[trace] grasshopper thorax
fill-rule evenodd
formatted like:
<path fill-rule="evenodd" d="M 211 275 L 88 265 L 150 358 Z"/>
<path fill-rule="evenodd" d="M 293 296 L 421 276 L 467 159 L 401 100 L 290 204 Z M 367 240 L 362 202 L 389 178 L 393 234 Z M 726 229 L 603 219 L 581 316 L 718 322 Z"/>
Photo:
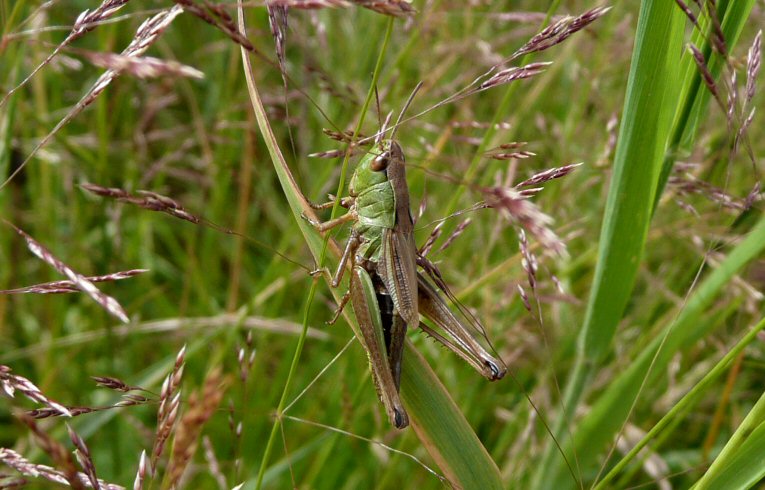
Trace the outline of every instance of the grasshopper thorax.
<path fill-rule="evenodd" d="M 360 161 L 352 177 L 349 188 L 350 194 L 354 196 L 358 195 L 373 186 L 386 182 L 388 179 L 388 169 L 399 164 L 403 165 L 404 159 L 403 151 L 401 147 L 396 141 L 388 139 L 382 141 L 371 149 Z"/>

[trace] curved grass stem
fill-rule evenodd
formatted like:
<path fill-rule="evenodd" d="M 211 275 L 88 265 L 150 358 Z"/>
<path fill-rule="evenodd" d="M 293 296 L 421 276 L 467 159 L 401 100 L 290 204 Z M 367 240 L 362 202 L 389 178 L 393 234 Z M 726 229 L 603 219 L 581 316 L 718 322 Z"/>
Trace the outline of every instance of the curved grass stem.
<path fill-rule="evenodd" d="M 284 387 L 277 407 L 274 421 L 260 465 L 256 481 L 256 489 L 261 488 L 275 440 L 281 426 L 283 412 L 304 346 L 308 328 L 308 320 L 318 284 L 318 278 L 312 282 L 304 308 L 301 333 L 298 340 Z M 273 134 L 253 78 L 248 53 L 243 50 L 242 54 L 247 82 L 257 119 L 273 161 L 285 165 L 284 158 Z M 375 86 L 377 82 L 392 31 L 393 21 L 392 16 L 388 21 L 384 40 L 379 53 L 371 84 L 354 133 L 354 138 L 358 135 L 375 91 Z M 339 195 L 345 185 L 349 157 L 351 152 L 349 148 L 344 158 L 340 181 L 337 194 Z M 322 268 L 329 242 L 329 233 L 323 238 L 323 241 L 318 267 Z M 238 3 L 238 22 L 240 32 L 245 35 L 244 19 L 241 2 Z M 332 210 L 333 217 L 339 206 L 339 199 Z"/>

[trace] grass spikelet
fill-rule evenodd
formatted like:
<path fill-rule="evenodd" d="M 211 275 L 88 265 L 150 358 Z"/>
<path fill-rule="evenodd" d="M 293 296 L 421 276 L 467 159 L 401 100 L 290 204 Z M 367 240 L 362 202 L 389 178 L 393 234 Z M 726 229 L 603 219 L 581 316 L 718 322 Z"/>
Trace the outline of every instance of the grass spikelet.
<path fill-rule="evenodd" d="M 53 137 L 59 130 L 78 115 L 102 93 L 120 73 L 113 70 L 107 70 L 100 76 L 89 90 L 75 105 L 56 125 L 53 129 L 40 140 L 26 157 L 0 186 L 0 190 L 17 175 L 26 165 Z M 183 10 L 177 5 L 170 9 L 162 11 L 144 22 L 137 30 L 133 39 L 121 54 L 126 57 L 137 57 L 143 54 L 159 37 Z"/>
<path fill-rule="evenodd" d="M 269 19 L 269 23 L 272 35 L 274 39 L 277 58 L 279 66 L 285 85 L 287 76 L 285 56 L 286 46 L 286 37 L 288 25 L 288 7 L 286 6 L 267 3 L 266 5 Z"/>
<path fill-rule="evenodd" d="M 129 203 L 151 211 L 162 212 L 171 216 L 196 224 L 203 222 L 203 219 L 187 212 L 181 204 L 169 197 L 149 191 L 138 191 L 137 195 L 132 194 L 122 189 L 116 188 L 107 188 L 95 184 L 88 183 L 80 185 L 82 188 L 92 193 L 102 197 L 114 198 L 121 202 Z"/>
<path fill-rule="evenodd" d="M 541 211 L 537 205 L 528 200 L 530 195 L 511 187 L 504 186 L 497 182 L 496 186 L 483 188 L 482 192 L 486 200 L 486 204 L 490 207 L 498 210 L 509 222 L 526 230 L 547 250 L 559 256 L 566 256 L 566 247 L 563 241 L 551 230 L 550 226 L 553 222 L 553 218 Z"/>
<path fill-rule="evenodd" d="M 436 225 L 423 245 L 419 250 L 418 253 L 421 257 L 427 256 L 430 251 L 435 243 L 443 232 L 443 226 L 444 220 Z"/>
<path fill-rule="evenodd" d="M 239 33 L 231 16 L 225 10 L 222 6 L 214 5 L 206 1 L 203 2 L 204 6 L 199 5 L 193 0 L 173 0 L 176 4 L 176 8 L 182 6 L 183 10 L 195 16 L 216 28 L 225 34 L 231 40 L 243 48 L 254 53 L 255 49 L 250 41 Z"/>
<path fill-rule="evenodd" d="M 66 423 L 67 430 L 70 438 L 75 447 L 75 456 L 87 477 L 92 488 L 96 490 L 100 490 L 101 486 L 96 474 L 95 465 L 90 454 L 90 452 L 84 440 Z"/>
<path fill-rule="evenodd" d="M 374 11 L 381 14 L 397 17 L 412 16 L 416 11 L 409 1 L 405 0 L 350 0 L 355 4 Z"/>
<path fill-rule="evenodd" d="M 520 229 L 518 232 L 518 242 L 522 257 L 522 262 L 521 260 L 522 267 L 526 273 L 529 286 L 534 294 L 535 290 L 536 292 L 538 263 L 536 256 L 531 252 L 527 238 L 524 230 Z"/>
<path fill-rule="evenodd" d="M 78 483 L 73 486 L 62 471 L 46 465 L 33 463 L 14 450 L 6 448 L 0 448 L 0 462 L 13 469 L 25 476 L 33 478 L 39 478 L 62 485 L 71 486 L 74 488 L 94 488 L 86 475 L 77 473 Z M 99 487 L 103 490 L 124 490 L 124 487 L 98 480 Z M 4 488 L 13 488 L 12 486 L 3 481 Z"/>
<path fill-rule="evenodd" d="M 696 28 L 700 30 L 700 26 L 699 25 L 697 16 L 689 6 L 682 0 L 675 0 L 676 4 L 681 8 L 689 20 Z"/>
<path fill-rule="evenodd" d="M 579 163 L 575 164 L 570 164 L 559 167 L 549 169 L 535 174 L 531 177 L 517 184 L 516 183 L 516 188 L 526 187 L 534 185 L 539 185 L 555 179 L 563 178 L 581 166 L 584 163 Z"/>
<path fill-rule="evenodd" d="M 143 390 L 142 388 L 134 386 L 129 385 L 123 381 L 119 379 L 113 377 L 97 376 L 90 376 L 96 382 L 98 386 L 117 391 L 126 393 L 130 391 Z"/>
<path fill-rule="evenodd" d="M 80 292 L 81 291 L 73 281 L 67 280 L 58 281 L 43 283 L 25 287 L 5 290 L 0 290 L 0 294 L 59 294 Z M 111 282 L 130 278 L 143 273 L 148 272 L 148 269 L 134 269 L 126 271 L 122 271 L 105 275 L 85 277 L 87 280 L 93 283 L 106 282 Z"/>
<path fill-rule="evenodd" d="M 222 473 L 219 461 L 215 454 L 213 445 L 209 437 L 206 435 L 202 437 L 205 459 L 208 465 L 210 473 L 214 478 L 220 489 L 225 489 L 231 487 L 227 483 L 225 475 Z"/>
<path fill-rule="evenodd" d="M 703 54 L 696 46 L 691 43 L 688 48 L 692 54 L 695 63 L 701 75 L 703 82 L 718 104 L 724 112 L 728 113 L 728 105 L 722 100 L 721 95 L 716 82 L 709 69 Z M 731 86 L 735 87 L 735 83 Z"/>
<path fill-rule="evenodd" d="M 222 226 L 204 218 L 188 212 L 179 202 L 167 196 L 152 191 L 140 190 L 134 194 L 119 188 L 110 188 L 90 183 L 86 183 L 79 186 L 85 190 L 98 196 L 116 199 L 120 202 L 129 203 L 150 211 L 161 212 L 182 220 L 195 224 L 201 224 L 220 232 L 230 235 L 238 236 L 245 239 L 254 244 L 272 252 L 289 262 L 298 266 L 307 271 L 311 270 L 298 261 L 289 257 L 273 247 L 252 237 Z"/>
<path fill-rule="evenodd" d="M 35 419 L 34 419 L 22 413 L 17 415 L 20 420 L 29 428 L 33 435 L 37 444 L 51 459 L 57 467 L 61 469 L 62 475 L 71 487 L 75 489 L 83 489 L 87 487 L 85 482 L 89 482 L 89 478 L 83 474 L 78 474 L 74 462 L 66 448 L 39 426 Z"/>
<path fill-rule="evenodd" d="M 509 83 L 513 81 L 529 78 L 539 74 L 545 71 L 546 67 L 552 64 L 551 62 L 538 62 L 531 63 L 521 67 L 511 67 L 502 70 L 493 75 L 479 85 L 476 91 L 480 91 Z"/>
<path fill-rule="evenodd" d="M 61 43 L 40 63 L 16 86 L 7 93 L 0 101 L 0 107 L 4 106 L 12 95 L 26 84 L 43 68 L 48 64 L 60 53 L 62 49 L 92 30 L 100 23 L 110 18 L 130 0 L 104 0 L 101 5 L 92 11 L 88 10 L 83 11 L 78 17 L 75 22 L 70 33 L 65 40 Z"/>
<path fill-rule="evenodd" d="M 109 313 L 125 323 L 129 323 L 129 319 L 126 313 L 117 300 L 103 293 L 86 277 L 76 272 L 70 267 L 54 256 L 49 250 L 26 233 L 12 224 L 5 222 L 10 226 L 25 240 L 28 248 L 33 254 L 54 268 L 60 273 L 68 277 L 72 284 L 89 296 L 105 310 Z"/>
<path fill-rule="evenodd" d="M 113 53 L 78 50 L 77 52 L 95 66 L 107 69 L 116 73 L 127 74 L 140 79 L 148 79 L 162 77 L 184 77 L 200 79 L 204 78 L 204 73 L 190 66 L 179 63 L 175 61 L 146 56 L 127 56 Z"/>
<path fill-rule="evenodd" d="M 566 16 L 556 21 L 545 28 L 533 37 L 513 54 L 506 62 L 511 61 L 527 54 L 543 51 L 563 42 L 569 37 L 578 31 L 583 29 L 609 11 L 611 7 L 597 7 L 583 13 L 576 17 L 570 16 Z"/>
<path fill-rule="evenodd" d="M 10 366 L 0 365 L 0 386 L 6 395 L 13 398 L 16 391 L 20 392 L 24 396 L 34 402 L 45 406 L 50 410 L 57 414 L 69 417 L 73 415 L 68 408 L 52 400 L 43 394 L 41 390 L 33 383 L 28 379 L 20 375 L 12 374 Z"/>
<path fill-rule="evenodd" d="M 759 30 L 756 35 L 751 47 L 748 52 L 747 61 L 747 68 L 746 72 L 747 76 L 745 94 L 746 92 L 746 101 L 744 107 L 744 111 L 747 105 L 747 104 L 751 102 L 755 95 L 756 89 L 756 80 L 760 70 L 761 64 L 761 50 L 762 30 Z"/>
<path fill-rule="evenodd" d="M 452 245 L 457 238 L 463 233 L 472 222 L 471 218 L 467 218 L 459 223 L 452 233 L 449 236 L 439 248 L 436 252 L 441 252 L 445 251 L 448 247 Z"/>
<path fill-rule="evenodd" d="M 145 450 L 142 450 L 140 457 L 135 479 L 134 478 L 133 490 L 143 490 L 144 486 L 143 485 L 148 473 L 149 464 L 147 456 Z"/>
<path fill-rule="evenodd" d="M 266 5 L 269 6 L 281 6 L 290 8 L 310 10 L 328 8 L 343 8 L 348 7 L 351 5 L 350 1 L 340 0 L 267 0 Z"/>
<path fill-rule="evenodd" d="M 225 391 L 224 387 L 225 381 L 218 367 L 207 376 L 201 393 L 194 392 L 189 398 L 187 409 L 181 418 L 176 429 L 171 458 L 169 463 L 167 480 L 170 487 L 176 487 L 195 453 L 198 446 L 202 430 L 205 424 L 217 409 Z"/>
<path fill-rule="evenodd" d="M 171 433 L 178 417 L 180 400 L 180 385 L 183 375 L 186 346 L 184 345 L 176 356 L 175 364 L 172 371 L 164 380 L 160 394 L 159 405 L 157 417 L 157 427 L 150 460 L 152 475 L 156 470 L 157 464 L 164 450 L 165 444 Z"/>

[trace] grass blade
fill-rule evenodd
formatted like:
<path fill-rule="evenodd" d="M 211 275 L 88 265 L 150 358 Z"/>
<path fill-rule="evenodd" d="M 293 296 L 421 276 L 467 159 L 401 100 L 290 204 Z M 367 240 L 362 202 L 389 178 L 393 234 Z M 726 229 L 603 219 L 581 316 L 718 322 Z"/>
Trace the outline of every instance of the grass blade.
<path fill-rule="evenodd" d="M 733 435 L 709 469 L 693 488 L 697 490 L 705 489 L 743 489 L 752 487 L 765 476 L 765 467 L 762 463 L 762 456 L 765 452 L 765 394 L 763 394 Z"/>
<path fill-rule="evenodd" d="M 682 32 L 682 13 L 673 2 L 649 2 L 642 2 L 615 157 L 614 168 L 599 241 L 600 249 L 584 323 L 580 332 L 574 369 L 567 382 L 564 398 L 565 414 L 559 418 L 555 431 L 558 435 L 580 400 L 586 383 L 591 377 L 598 363 L 609 350 L 619 321 L 632 291 L 646 240 L 657 183 L 675 109 L 673 102 L 677 89 L 675 70 L 681 50 Z M 554 447 L 549 446 L 536 477 L 537 488 L 563 488 L 552 484 L 564 472 L 561 458 L 555 458 Z M 597 452 L 592 448 L 585 454 L 578 454 L 585 466 Z"/>
<path fill-rule="evenodd" d="M 450 481 L 456 487 L 473 486 L 470 482 L 477 478 L 486 483 L 481 488 L 502 488 L 499 471 L 461 413 L 451 400 L 446 389 L 440 382 L 424 359 L 409 347 L 407 352 L 401 386 L 402 398 L 412 420 L 412 426 L 426 448 Z M 243 50 L 243 59 L 253 108 L 276 172 L 293 214 L 313 255 L 320 264 L 322 255 L 323 241 L 316 231 L 301 217 L 302 213 L 313 215 L 292 175 L 271 128 L 263 105 L 251 74 L 248 53 Z M 340 250 L 334 242 L 330 240 L 329 247 L 335 257 L 340 257 Z M 351 321 L 355 334 L 359 336 L 357 324 Z M 242 22 L 242 14 L 240 5 L 240 27 Z M 339 288 L 332 293 L 338 295 Z M 343 314 L 349 315 L 347 308 Z"/>

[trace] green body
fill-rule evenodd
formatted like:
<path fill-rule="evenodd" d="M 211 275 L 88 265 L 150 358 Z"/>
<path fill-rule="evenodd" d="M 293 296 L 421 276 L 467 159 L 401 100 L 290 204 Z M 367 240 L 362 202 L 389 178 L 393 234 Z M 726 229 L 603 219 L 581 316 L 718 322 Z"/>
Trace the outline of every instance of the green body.
<path fill-rule="evenodd" d="M 349 210 L 348 214 L 324 223 L 313 222 L 314 226 L 323 231 L 353 220 L 353 228 L 332 284 L 337 287 L 349 261 L 352 265 L 349 291 L 339 309 L 350 299 L 357 319 L 369 359 L 378 393 L 392 424 L 398 428 L 406 427 L 410 421 L 399 397 L 402 360 L 407 329 L 419 327 L 464 359 L 490 380 L 500 379 L 507 371 L 502 362 L 492 357 L 473 336 L 466 325 L 453 314 L 434 286 L 417 269 L 417 250 L 414 240 L 414 223 L 411 215 L 403 152 L 399 144 L 392 140 L 382 140 L 361 159 L 350 181 L 348 198 L 341 201 Z M 453 299 L 443 281 L 431 274 L 439 288 Z M 420 322 L 420 312 L 434 323 L 437 329 Z M 380 308 L 382 299 L 387 304 L 385 313 Z M 324 210 L 333 203 L 314 206 Z M 463 315 L 469 322 L 471 317 L 462 309 Z"/>
<path fill-rule="evenodd" d="M 364 240 L 357 252 L 357 256 L 377 264 L 380 260 L 382 249 L 382 238 L 384 229 L 393 230 L 395 226 L 395 195 L 393 187 L 385 172 L 372 170 L 372 165 L 381 152 L 373 150 L 365 155 L 358 165 L 350 181 L 349 192 L 355 199 L 356 212 L 358 216 L 358 220 L 354 226 L 357 232 Z M 382 148 L 385 152 L 390 146 L 390 141 L 385 141 Z"/>

